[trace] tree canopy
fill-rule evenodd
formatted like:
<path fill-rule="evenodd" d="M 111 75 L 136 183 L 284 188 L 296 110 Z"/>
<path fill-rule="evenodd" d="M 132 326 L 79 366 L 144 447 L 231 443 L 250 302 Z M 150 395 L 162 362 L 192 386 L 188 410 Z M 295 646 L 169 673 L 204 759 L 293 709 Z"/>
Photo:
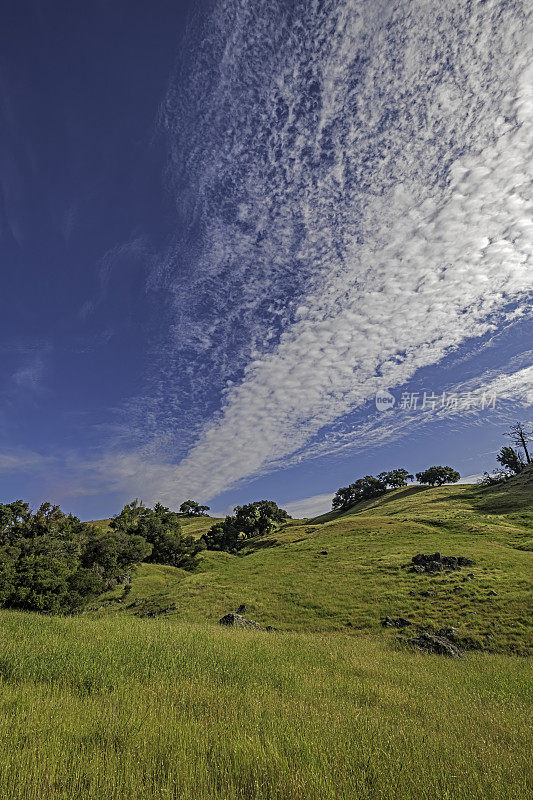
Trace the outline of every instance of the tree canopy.
<path fill-rule="evenodd" d="M 529 464 L 531 463 L 531 459 L 527 445 L 533 440 L 533 430 L 528 430 L 524 424 L 525 423 L 518 422 L 510 427 L 509 431 L 506 435 L 510 437 L 515 447 L 521 448 L 524 452 L 525 463 Z"/>
<path fill-rule="evenodd" d="M 200 505 L 195 501 L 191 500 L 187 500 L 182 503 L 179 509 L 180 513 L 186 516 L 207 516 L 210 509 L 210 507 L 206 505 Z"/>
<path fill-rule="evenodd" d="M 151 551 L 144 560 L 152 563 L 165 564 L 189 570 L 194 569 L 198 563 L 198 555 L 204 548 L 203 543 L 191 536 L 182 534 L 179 515 L 158 503 L 152 509 L 136 500 L 124 507 L 120 513 L 111 520 L 110 526 L 113 531 L 132 537 L 136 535 L 141 537 L 151 545 Z"/>
<path fill-rule="evenodd" d="M 89 523 L 81 522 L 77 517 L 62 512 L 59 506 L 44 502 L 34 513 L 26 502 L 17 501 L 0 505 L 0 606 L 25 609 L 49 613 L 64 613 L 79 610 L 87 601 L 116 586 L 126 572 L 142 561 L 166 564 L 191 570 L 197 566 L 199 553 L 205 545 L 191 536 L 182 536 L 179 522 L 179 515 L 159 504 L 152 509 L 136 501 L 127 505 L 111 521 L 108 531 Z"/>
<path fill-rule="evenodd" d="M 413 481 L 415 476 L 403 468 L 398 468 L 390 471 L 383 472 L 378 475 L 378 479 L 385 483 L 386 487 L 395 488 L 403 487 L 408 485 L 408 481 Z"/>
<path fill-rule="evenodd" d="M 501 466 L 509 473 L 513 475 L 519 474 L 525 467 L 525 462 L 520 452 L 509 446 L 503 446 L 497 454 L 496 459 Z"/>
<path fill-rule="evenodd" d="M 207 548 L 213 550 L 224 550 L 230 552 L 236 552 L 251 538 L 268 534 L 278 525 L 290 518 L 287 512 L 279 507 L 274 501 L 261 500 L 242 506 L 236 506 L 233 515 L 226 517 L 224 521 L 213 525 L 210 529 L 202 538 Z"/>
<path fill-rule="evenodd" d="M 151 554 L 152 547 L 141 536 L 127 536 L 118 532 L 103 532 L 92 524 L 82 522 L 71 514 L 64 514 L 58 506 L 43 503 L 35 513 L 22 500 L 0 505 L 0 605 L 50 613 L 68 612 L 81 608 L 87 600 L 114 586 L 125 571 Z"/>
<path fill-rule="evenodd" d="M 415 474 L 419 483 L 431 486 L 440 486 L 449 483 L 455 483 L 461 478 L 460 473 L 448 466 L 433 466 L 425 470 Z"/>
<path fill-rule="evenodd" d="M 386 491 L 387 483 L 380 477 L 376 477 L 368 475 L 345 487 L 341 487 L 336 493 L 332 502 L 332 507 L 334 511 L 342 511 L 346 510 L 360 501 L 380 496 Z"/>
<path fill-rule="evenodd" d="M 368 475 L 358 479 L 348 486 L 339 488 L 333 498 L 331 510 L 343 512 L 362 501 L 382 496 L 389 489 L 394 489 L 407 486 L 409 481 L 413 481 L 415 477 L 404 468 L 397 468 L 392 470 L 381 472 L 377 476 Z M 416 478 L 422 483 L 432 485 L 441 485 L 445 483 L 456 482 L 460 477 L 459 473 L 449 467 L 436 466 L 416 474 Z"/>
<path fill-rule="evenodd" d="M 527 465 L 531 463 L 531 459 L 528 448 L 528 444 L 532 441 L 533 431 L 527 429 L 523 423 L 518 422 L 508 428 L 510 429 L 503 435 L 511 438 L 514 447 L 508 445 L 501 448 L 496 457 L 497 462 L 502 466 L 491 473 L 485 472 L 479 482 L 481 485 L 488 486 L 499 484 L 504 482 L 514 475 L 518 475 Z"/>

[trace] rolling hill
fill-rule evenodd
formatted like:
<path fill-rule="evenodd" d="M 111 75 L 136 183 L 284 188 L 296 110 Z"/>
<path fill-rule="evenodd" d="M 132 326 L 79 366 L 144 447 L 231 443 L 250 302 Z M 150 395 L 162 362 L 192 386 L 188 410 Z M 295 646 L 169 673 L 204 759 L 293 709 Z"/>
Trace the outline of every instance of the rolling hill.
<path fill-rule="evenodd" d="M 91 611 L 64 617 L 0 610 L 1 655 L 0 660 L 0 797 L 7 800 L 299 800 L 527 800 L 531 795 L 530 732 L 531 710 L 531 659 L 516 657 L 531 652 L 531 579 L 533 560 L 531 472 L 498 487 L 451 486 L 438 489 L 404 488 L 339 514 L 288 523 L 238 555 L 205 552 L 200 570 L 192 574 L 167 566 L 141 564 L 128 591 L 121 588 L 100 598 Z M 447 659 L 398 646 L 399 628 L 382 628 L 380 618 L 401 616 L 422 626 L 453 626 L 472 647 L 463 659 Z M 470 557 L 476 563 L 460 571 L 417 574 L 406 568 L 414 554 L 436 552 Z M 280 629 L 279 633 L 221 627 L 216 620 L 244 601 L 249 617 Z M 204 518 L 184 526 L 198 534 L 214 521 Z"/>
<path fill-rule="evenodd" d="M 250 619 L 287 631 L 363 633 L 394 637 L 394 632 L 382 630 L 380 620 L 386 616 L 402 616 L 420 625 L 453 626 L 479 647 L 525 654 L 533 649 L 531 622 L 531 576 L 533 572 L 533 474 L 531 470 L 505 484 L 487 488 L 465 485 L 429 489 L 417 486 L 390 491 L 382 497 L 359 505 L 342 514 L 330 513 L 311 520 L 292 521 L 265 538 L 254 540 L 241 555 L 206 551 L 200 569 L 193 574 L 168 566 L 142 565 L 138 568 L 127 600 L 121 588 L 102 596 L 88 613 L 107 614 L 152 615 L 171 607 L 166 616 L 193 623 L 214 623 L 224 614 L 245 602 Z M 414 554 L 435 552 L 466 556 L 476 562 L 471 570 L 418 576 L 406 568 Z M 210 518 L 192 520 L 185 529 L 199 533 L 215 521 Z M 472 571 L 473 579 L 466 580 L 466 573 Z"/>

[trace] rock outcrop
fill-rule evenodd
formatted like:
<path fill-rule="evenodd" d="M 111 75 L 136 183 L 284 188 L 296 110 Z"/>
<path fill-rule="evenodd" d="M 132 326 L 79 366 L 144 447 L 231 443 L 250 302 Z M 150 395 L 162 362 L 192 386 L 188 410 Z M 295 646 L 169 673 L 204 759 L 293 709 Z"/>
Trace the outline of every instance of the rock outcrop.
<path fill-rule="evenodd" d="M 445 635 L 440 635 L 444 632 L 440 630 L 437 634 L 433 634 L 426 632 L 422 632 L 416 637 L 408 639 L 402 639 L 401 641 L 426 652 L 438 654 L 453 658 L 458 658 L 462 656 L 462 652 L 461 648 Z"/>
<path fill-rule="evenodd" d="M 220 626 L 221 625 L 239 628 L 248 628 L 258 630 L 266 630 L 260 624 L 246 618 L 242 615 L 237 613 L 231 612 L 222 617 L 219 621 Z"/>
<path fill-rule="evenodd" d="M 417 554 L 412 558 L 410 566 L 412 571 L 419 573 L 433 573 L 447 571 L 458 570 L 465 566 L 472 566 L 475 562 L 470 559 L 463 556 L 444 556 L 439 552 L 432 554 Z"/>
<path fill-rule="evenodd" d="M 382 627 L 393 627 L 402 628 L 407 627 L 412 625 L 413 623 L 405 618 L 402 617 L 394 618 L 387 616 L 381 622 Z"/>

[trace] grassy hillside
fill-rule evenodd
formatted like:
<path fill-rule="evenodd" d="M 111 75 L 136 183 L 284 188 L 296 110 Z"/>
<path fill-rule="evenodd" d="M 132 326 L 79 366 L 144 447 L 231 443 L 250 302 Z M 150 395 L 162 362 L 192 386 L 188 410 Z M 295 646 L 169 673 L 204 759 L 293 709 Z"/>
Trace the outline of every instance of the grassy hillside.
<path fill-rule="evenodd" d="M 167 618 L 144 620 L 122 617 L 47 618 L 15 612 L 0 612 L 2 655 L 0 661 L 0 795 L 3 800 L 298 800 L 525 800 L 531 796 L 528 713 L 531 694 L 531 662 L 513 657 L 473 653 L 460 662 L 392 649 L 376 639 L 326 635 L 259 633 L 177 623 Z"/>
<path fill-rule="evenodd" d="M 392 638 L 396 633 L 381 630 L 380 619 L 385 616 L 405 616 L 417 623 L 459 627 L 460 633 L 493 650 L 527 653 L 533 648 L 531 624 L 531 576 L 533 572 L 533 495 L 526 480 L 491 489 L 465 485 L 430 489 L 411 487 L 390 492 L 383 497 L 352 509 L 349 513 L 286 525 L 270 536 L 257 541 L 242 555 L 205 552 L 201 567 L 196 574 L 157 565 L 143 565 L 137 570 L 129 598 L 121 603 L 122 589 L 103 596 L 91 614 L 136 614 L 177 605 L 168 615 L 186 622 L 215 622 L 225 613 L 246 602 L 251 618 L 287 631 L 370 633 Z M 434 552 L 471 557 L 477 564 L 471 569 L 433 576 L 412 574 L 404 567 L 417 552 Z M 469 571 L 475 575 L 472 581 L 463 580 Z"/>
<path fill-rule="evenodd" d="M 469 486 L 398 490 L 344 513 L 290 524 L 256 543 L 243 554 L 207 553 L 196 574 L 158 565 L 140 565 L 128 596 L 122 588 L 100 598 L 93 610 L 75 617 L 55 618 L 10 611 L 0 611 L 2 650 L 0 657 L 0 797 L 5 800 L 326 800 L 524 800 L 532 794 L 529 743 L 533 673 L 531 660 L 515 656 L 531 651 L 531 602 L 533 495 L 528 474 L 504 486 L 487 489 Z M 452 626 L 482 648 L 457 661 L 406 650 L 397 643 L 398 630 L 380 628 L 381 616 L 405 616 L 417 623 Z M 415 553 L 436 551 L 475 558 L 476 565 L 456 573 L 414 574 L 404 567 Z M 229 630 L 216 625 L 217 618 L 245 601 L 251 618 L 281 628 L 280 632 Z M 213 520 L 192 520 L 189 527 L 197 534 Z M 176 606 L 157 618 L 136 616 Z"/>
<path fill-rule="evenodd" d="M 208 516 L 201 516 L 199 517 L 184 517 L 180 519 L 180 524 L 184 533 L 188 535 L 193 535 L 199 537 L 204 533 L 205 533 L 216 523 L 221 521 L 221 518 L 217 518 Z"/>

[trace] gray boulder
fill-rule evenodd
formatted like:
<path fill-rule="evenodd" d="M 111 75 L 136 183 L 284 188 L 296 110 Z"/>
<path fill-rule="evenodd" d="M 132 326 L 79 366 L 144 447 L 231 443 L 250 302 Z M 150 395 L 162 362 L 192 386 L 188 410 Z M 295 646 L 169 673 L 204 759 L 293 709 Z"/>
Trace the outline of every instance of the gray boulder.
<path fill-rule="evenodd" d="M 219 621 L 220 625 L 239 628 L 248 628 L 258 630 L 265 630 L 259 623 L 249 620 L 240 614 L 231 612 L 222 617 Z"/>
<path fill-rule="evenodd" d="M 393 618 L 386 616 L 381 622 L 382 627 L 393 627 L 402 628 L 410 626 L 413 624 L 412 622 L 403 617 Z"/>
<path fill-rule="evenodd" d="M 413 557 L 411 563 L 411 570 L 418 573 L 424 572 L 433 573 L 448 570 L 458 570 L 465 566 L 472 566 L 475 562 L 468 558 L 461 556 L 443 556 L 441 553 L 437 552 L 433 554 L 424 554 L 420 553 Z"/>
<path fill-rule="evenodd" d="M 458 658 L 462 656 L 462 650 L 452 641 L 446 636 L 422 632 L 416 637 L 400 641 L 405 641 L 410 645 L 424 651 L 441 655 L 453 658 Z"/>

